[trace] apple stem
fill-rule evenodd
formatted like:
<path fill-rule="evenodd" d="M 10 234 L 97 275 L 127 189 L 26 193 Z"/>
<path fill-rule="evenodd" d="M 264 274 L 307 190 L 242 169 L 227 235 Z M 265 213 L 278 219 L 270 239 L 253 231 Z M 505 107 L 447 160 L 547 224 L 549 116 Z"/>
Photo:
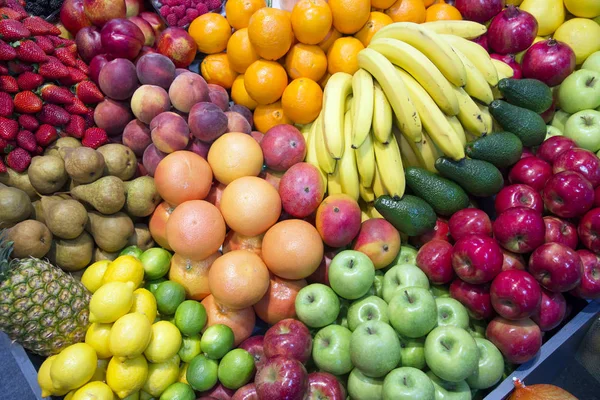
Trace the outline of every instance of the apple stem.
<path fill-rule="evenodd" d="M 507 5 L 505 16 L 509 19 L 515 18 L 516 16 L 520 14 L 520 11 L 513 5 L 509 5 L 508 7 Z"/>
<path fill-rule="evenodd" d="M 595 77 L 591 77 L 586 83 L 586 86 L 589 87 L 593 87 L 595 84 L 596 79 Z"/>
<path fill-rule="evenodd" d="M 408 302 L 412 304 L 413 302 L 413 301 L 411 297 L 407 291 L 405 290 L 404 292 L 406 297 L 408 301 Z"/>

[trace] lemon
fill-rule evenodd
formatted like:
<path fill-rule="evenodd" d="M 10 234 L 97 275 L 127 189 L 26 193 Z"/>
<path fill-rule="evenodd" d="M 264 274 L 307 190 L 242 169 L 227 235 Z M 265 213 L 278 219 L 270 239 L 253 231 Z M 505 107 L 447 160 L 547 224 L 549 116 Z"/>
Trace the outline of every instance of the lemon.
<path fill-rule="evenodd" d="M 143 390 L 154 397 L 159 397 L 166 388 L 177 381 L 179 376 L 179 365 L 180 361 L 179 356 L 175 355 L 165 361 L 158 363 L 150 363 L 148 367 L 148 376 L 146 382 L 144 383 Z"/>
<path fill-rule="evenodd" d="M 186 376 L 189 363 L 182 363 L 180 367 L 179 372 L 178 382 L 180 382 L 188 384 L 187 378 Z"/>
<path fill-rule="evenodd" d="M 144 273 L 144 269 L 142 263 L 135 256 L 128 255 L 118 257 L 109 264 L 103 278 L 103 284 L 114 282 L 134 282 L 135 287 L 139 287 L 143 281 Z"/>
<path fill-rule="evenodd" d="M 65 395 L 65 396 L 63 400 L 72 400 L 73 397 L 76 391 L 77 390 L 73 390 L 69 392 Z"/>
<path fill-rule="evenodd" d="M 157 303 L 155 298 L 153 294 L 148 290 L 143 288 L 138 288 L 133 293 L 133 304 L 129 312 L 131 313 L 136 312 L 144 314 L 148 319 L 150 323 L 154 323 L 157 313 Z"/>
<path fill-rule="evenodd" d="M 133 393 L 126 397 L 121 400 L 139 400 L 140 398 L 140 392 L 138 391 L 134 393 Z"/>
<path fill-rule="evenodd" d="M 600 25 L 591 20 L 583 18 L 573 18 L 560 26 L 554 34 L 553 38 L 558 41 L 568 44 L 573 50 L 576 56 L 576 64 L 580 65 L 593 53 L 600 50 Z"/>
<path fill-rule="evenodd" d="M 67 392 L 65 391 L 60 392 L 55 389 L 50 376 L 50 369 L 53 362 L 58 356 L 54 355 L 49 357 L 43 362 L 38 371 L 37 380 L 42 392 L 42 397 L 47 397 L 52 395 L 61 396 Z"/>
<path fill-rule="evenodd" d="M 72 389 L 80 387 L 89 381 L 95 372 L 97 363 L 97 356 L 94 348 L 85 343 L 77 343 L 67 347 L 61 351 L 53 361 L 50 368 L 50 375 L 54 388 L 57 390 L 66 392 Z"/>
<path fill-rule="evenodd" d="M 95 381 L 86 384 L 77 390 L 73 395 L 72 400 L 113 400 L 114 396 L 112 391 L 106 383 Z"/>
<path fill-rule="evenodd" d="M 106 378 L 106 382 L 111 389 L 122 399 L 140 390 L 143 386 L 147 378 L 149 368 L 146 360 L 143 356 L 139 356 L 131 359 L 125 359 L 117 357 L 113 357 L 110 361 L 107 369 Z"/>
<path fill-rule="evenodd" d="M 96 351 L 98 358 L 104 359 L 105 358 L 109 358 L 113 355 L 109 348 L 109 339 L 111 328 L 113 324 L 92 323 L 89 327 L 86 333 L 85 339 L 85 343 L 91 346 Z"/>
<path fill-rule="evenodd" d="M 135 287 L 132 282 L 122 283 L 124 282 L 110 282 L 100 287 L 92 296 L 90 302 L 90 313 L 89 318 L 90 322 L 110 323 L 115 321 L 125 314 L 130 310 L 133 303 L 133 291 Z"/>
<path fill-rule="evenodd" d="M 109 345 L 110 350 L 115 357 L 119 357 L 134 358 L 142 354 L 150 341 L 152 332 L 152 326 L 145 315 L 140 313 L 131 313 L 125 315 L 117 320 L 114 324 L 110 332 Z"/>
<path fill-rule="evenodd" d="M 144 353 L 149 362 L 160 363 L 172 358 L 173 356 L 177 354 L 181 346 L 182 338 L 180 331 L 173 323 L 165 321 L 159 321 L 152 325 L 152 337 Z"/>
<path fill-rule="evenodd" d="M 106 359 L 98 359 L 97 365 L 94 374 L 90 380 L 90 382 L 93 381 L 98 381 L 105 382 L 106 380 L 106 373 L 107 369 L 110 359 L 108 358 Z"/>
<path fill-rule="evenodd" d="M 110 260 L 101 260 L 92 264 L 86 269 L 81 278 L 82 283 L 92 294 L 103 284 L 103 278 L 108 267 L 111 262 Z"/>

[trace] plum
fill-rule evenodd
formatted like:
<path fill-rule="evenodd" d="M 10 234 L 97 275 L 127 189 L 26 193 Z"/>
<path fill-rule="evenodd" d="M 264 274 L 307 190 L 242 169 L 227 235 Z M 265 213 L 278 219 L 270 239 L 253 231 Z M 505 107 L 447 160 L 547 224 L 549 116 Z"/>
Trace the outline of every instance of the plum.
<path fill-rule="evenodd" d="M 224 112 L 219 107 L 212 103 L 208 102 L 201 102 L 196 104 L 191 108 L 188 119 L 189 128 L 194 136 L 204 142 L 211 142 L 227 131 L 228 125 L 228 119 Z"/>
<path fill-rule="evenodd" d="M 114 100 L 125 100 L 131 97 L 139 84 L 136 71 L 135 65 L 129 60 L 121 58 L 117 58 L 104 65 L 100 71 L 98 79 L 101 91 L 108 97 Z"/>

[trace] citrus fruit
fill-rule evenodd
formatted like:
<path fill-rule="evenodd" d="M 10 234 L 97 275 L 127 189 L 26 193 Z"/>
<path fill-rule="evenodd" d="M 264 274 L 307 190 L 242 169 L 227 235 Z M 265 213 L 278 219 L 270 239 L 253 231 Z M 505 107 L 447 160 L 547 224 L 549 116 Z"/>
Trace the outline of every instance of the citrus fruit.
<path fill-rule="evenodd" d="M 324 51 L 319 46 L 313 45 L 308 45 L 299 43 L 292 46 L 285 59 L 285 68 L 290 77 L 294 79 L 305 77 L 316 81 L 322 78 L 327 70 L 327 58 Z"/>
<path fill-rule="evenodd" d="M 202 302 L 207 312 L 208 321 L 206 326 L 212 326 L 218 324 L 223 324 L 231 328 L 234 333 L 234 346 L 238 345 L 253 333 L 256 317 L 254 310 L 250 307 L 239 310 L 233 310 L 225 307 L 217 303 L 212 295 L 208 295 Z"/>
<path fill-rule="evenodd" d="M 189 384 L 187 380 L 187 371 L 189 364 L 188 362 L 182 362 L 181 367 L 180 365 L 179 376 L 178 381 L 184 383 Z"/>
<path fill-rule="evenodd" d="M 135 287 L 131 281 L 125 283 L 116 281 L 105 284 L 98 289 L 92 296 L 90 302 L 90 309 L 89 318 L 90 322 L 111 323 L 115 321 L 122 316 L 129 312 L 133 303 L 133 291 Z"/>
<path fill-rule="evenodd" d="M 103 359 L 111 357 L 113 355 L 109 347 L 109 341 L 112 324 L 93 323 L 87 328 L 85 339 L 85 343 L 89 345 L 96 351 L 98 358 Z"/>
<path fill-rule="evenodd" d="M 234 334 L 232 330 L 229 326 L 222 324 L 217 324 L 211 326 L 206 329 L 201 338 L 201 343 L 200 343 L 202 352 L 209 358 L 217 360 L 220 359 L 233 348 L 234 342 Z"/>
<path fill-rule="evenodd" d="M 393 23 L 392 19 L 387 15 L 381 12 L 374 11 L 370 13 L 369 18 L 367 22 L 354 36 L 356 38 L 366 47 L 368 46 L 373 36 L 383 27 L 392 23 Z"/>
<path fill-rule="evenodd" d="M 441 2 L 434 4 L 427 8 L 426 13 L 426 22 L 444 20 L 462 20 L 462 16 L 459 10 L 453 6 L 442 1 Z"/>
<path fill-rule="evenodd" d="M 112 358 L 99 359 L 101 358 L 99 358 L 97 362 L 96 368 L 92 377 L 89 381 L 96 381 L 105 382 L 106 380 L 106 373 L 110 359 Z"/>
<path fill-rule="evenodd" d="M 168 387 L 161 395 L 159 400 L 195 400 L 196 398 L 194 391 L 190 385 L 183 383 L 179 382 L 175 382 Z"/>
<path fill-rule="evenodd" d="M 111 282 L 132 282 L 136 288 L 141 284 L 144 276 L 144 269 L 142 263 L 135 256 L 127 255 L 118 257 L 110 263 L 103 277 L 103 284 Z"/>
<path fill-rule="evenodd" d="M 165 281 L 159 285 L 154 295 L 157 302 L 157 308 L 160 313 L 166 315 L 173 315 L 178 307 L 185 299 L 185 290 L 183 286 L 177 282 Z"/>
<path fill-rule="evenodd" d="M 122 256 L 129 255 L 139 259 L 139 258 L 143 252 L 137 245 L 132 245 L 123 249 L 119 254 L 119 256 Z"/>
<path fill-rule="evenodd" d="M 246 90 L 244 81 L 245 81 L 243 74 L 237 76 L 232 86 L 231 91 L 231 99 L 236 103 L 244 106 L 251 110 L 254 110 L 258 104 L 257 102 L 252 99 L 249 95 Z"/>
<path fill-rule="evenodd" d="M 155 298 L 153 294 L 148 290 L 144 288 L 138 288 L 133 293 L 133 304 L 129 312 L 132 313 L 138 313 L 142 314 L 147 318 L 150 323 L 153 323 L 156 318 L 157 312 L 157 303 Z"/>
<path fill-rule="evenodd" d="M 281 101 L 284 112 L 295 124 L 307 124 L 312 122 L 317 118 L 321 111 L 323 96 L 323 90 L 315 81 L 308 78 L 299 78 L 294 80 L 288 85 L 283 94 Z"/>
<path fill-rule="evenodd" d="M 326 36 L 318 45 L 324 52 L 327 52 L 328 50 L 335 41 L 343 36 L 341 33 L 332 26 L 332 27 Z"/>
<path fill-rule="evenodd" d="M 258 317 L 270 325 L 273 325 L 281 320 L 296 317 L 295 306 L 295 301 L 297 293 L 308 284 L 304 279 L 298 280 L 288 280 L 272 275 L 270 279 L 270 285 L 264 297 L 257 303 L 253 307 Z"/>
<path fill-rule="evenodd" d="M 253 116 L 254 116 L 254 125 L 257 130 L 263 133 L 267 132 L 271 128 L 280 124 L 290 124 L 291 120 L 284 114 L 280 101 L 267 105 L 259 105 L 255 108 Z"/>
<path fill-rule="evenodd" d="M 152 332 L 151 323 L 145 315 L 140 313 L 131 313 L 125 315 L 117 320 L 113 325 L 110 332 L 109 343 L 109 348 L 114 357 L 134 358 L 142 354 L 150 341 Z"/>
<path fill-rule="evenodd" d="M 146 381 L 143 386 L 143 390 L 152 396 L 158 398 L 169 386 L 177 381 L 179 374 L 179 368 L 180 360 L 178 355 L 175 354 L 161 362 L 151 363 L 148 366 L 148 376 Z"/>
<path fill-rule="evenodd" d="M 144 271 L 144 275 L 146 279 L 153 280 L 160 278 L 167 274 L 170 266 L 171 254 L 164 249 L 156 247 L 155 248 L 151 248 L 143 252 L 139 258 L 142 264 Z"/>
<path fill-rule="evenodd" d="M 137 391 L 122 399 L 123 400 L 140 400 L 140 393 L 141 392 Z"/>
<path fill-rule="evenodd" d="M 329 0 L 329 5 L 331 9 L 333 18 L 333 26 L 340 32 L 344 34 L 353 34 L 360 30 L 367 21 L 371 10 L 371 4 L 370 0 Z"/>
<path fill-rule="evenodd" d="M 183 335 L 191 336 L 200 333 L 206 324 L 207 318 L 206 311 L 203 305 L 194 300 L 186 300 L 179 305 L 175 313 L 175 324 Z"/>
<path fill-rule="evenodd" d="M 180 332 L 174 324 L 166 321 L 160 321 L 152 324 L 152 337 L 147 347 L 144 352 L 144 354 L 148 360 L 153 363 L 160 363 L 168 360 L 178 353 L 182 340 Z"/>
<path fill-rule="evenodd" d="M 345 72 L 349 74 L 353 74 L 359 69 L 357 55 L 364 47 L 360 40 L 353 37 L 343 37 L 336 40 L 329 49 L 327 53 L 328 65 L 328 71 L 331 75 L 337 72 Z"/>
<path fill-rule="evenodd" d="M 218 85 L 226 89 L 230 89 L 238 73 L 231 68 L 227 54 L 223 53 L 219 53 L 217 54 L 212 54 L 205 57 L 200 66 L 202 76 L 208 83 Z"/>
<path fill-rule="evenodd" d="M 77 343 L 63 349 L 52 362 L 50 368 L 50 377 L 55 389 L 59 391 L 68 391 L 79 387 L 88 382 L 93 375 L 96 368 L 97 360 L 97 356 L 94 348 L 85 343 Z"/>
<path fill-rule="evenodd" d="M 169 273 L 169 279 L 182 285 L 185 288 L 186 298 L 200 301 L 210 294 L 208 282 L 208 273 L 212 263 L 221 255 L 218 251 L 199 261 L 194 261 L 176 254 L 172 257 Z"/>
<path fill-rule="evenodd" d="M 82 283 L 92 294 L 102 285 L 103 277 L 106 271 L 108 266 L 111 262 L 110 260 L 101 260 L 92 264 L 86 268 L 81 278 Z"/>
<path fill-rule="evenodd" d="M 294 34 L 299 42 L 307 44 L 317 44 L 325 38 L 332 26 L 332 14 L 331 9 L 325 0 L 300 0 L 294 6 L 291 13 L 291 21 Z"/>
<path fill-rule="evenodd" d="M 206 197 L 211 187 L 213 178 L 212 172 L 206 160 L 199 155 L 189 151 L 178 151 L 168 155 L 160 161 L 156 169 L 154 177 L 156 188 L 158 192 L 165 201 L 172 206 L 176 206 L 188 200 L 200 200 Z"/>
<path fill-rule="evenodd" d="M 182 344 L 178 352 L 178 354 L 182 362 L 189 362 L 196 356 L 201 353 L 201 338 L 199 334 L 188 336 L 183 336 L 182 340 Z"/>
<path fill-rule="evenodd" d="M 394 4 L 396 0 L 371 0 L 371 4 L 372 8 L 380 9 L 384 10 L 390 7 Z M 427 0 L 432 3 L 436 0 Z"/>
<path fill-rule="evenodd" d="M 288 83 L 288 78 L 285 69 L 278 62 L 265 60 L 257 60 L 250 65 L 246 70 L 244 76 L 244 82 L 245 88 L 249 96 L 259 104 L 265 105 L 275 102 L 280 98 Z"/>
<path fill-rule="evenodd" d="M 423 0 L 398 0 L 384 12 L 389 15 L 394 22 L 408 22 L 421 23 L 425 22 L 426 16 L 426 9 Z"/>
<path fill-rule="evenodd" d="M 238 73 L 243 74 L 252 63 L 260 58 L 250 41 L 247 28 L 243 28 L 233 33 L 227 45 L 227 55 L 231 68 Z"/>
<path fill-rule="evenodd" d="M 147 281 L 145 284 L 145 288 L 149 291 L 154 295 L 156 291 L 156 290 L 161 283 L 167 281 L 165 280 L 168 280 L 163 277 L 156 280 L 151 281 Z"/>
<path fill-rule="evenodd" d="M 106 383 L 95 381 L 86 384 L 77 390 L 73 395 L 72 400 L 81 400 L 104 399 L 110 399 L 113 397 L 113 393 L 110 387 Z"/>
<path fill-rule="evenodd" d="M 600 50 L 600 25 L 591 20 L 583 18 L 574 18 L 563 23 L 554 33 L 553 38 L 558 41 L 568 44 L 573 50 L 576 56 L 576 64 L 580 65 L 593 53 Z"/>
<path fill-rule="evenodd" d="M 228 352 L 222 359 L 219 364 L 218 371 L 218 378 L 222 385 L 227 388 L 235 390 L 248 383 L 252 377 L 255 370 L 254 357 L 247 351 L 243 349 L 235 349 Z"/>
<path fill-rule="evenodd" d="M 188 28 L 188 32 L 196 43 L 199 51 L 206 54 L 212 54 L 221 52 L 225 50 L 228 41 L 231 36 L 231 27 L 225 17 L 217 13 L 206 13 L 199 16 L 192 21 Z"/>
<path fill-rule="evenodd" d="M 149 221 L 148 226 L 150 232 L 153 238 L 158 245 L 168 250 L 172 250 L 169 246 L 166 237 L 166 222 L 174 209 L 174 206 L 169 205 L 165 200 L 156 207 Z M 212 179 L 212 171 L 211 173 L 211 181 Z M 156 177 L 155 182 L 156 184 Z"/>
<path fill-rule="evenodd" d="M 231 251 L 243 249 L 244 250 L 251 251 L 259 256 L 261 255 L 262 239 L 264 235 L 262 234 L 254 236 L 246 236 L 238 233 L 234 231 L 229 231 L 227 235 L 223 244 L 222 251 L 223 254 L 227 253 Z"/>
<path fill-rule="evenodd" d="M 63 392 L 57 391 L 53 385 L 52 380 L 50 376 L 50 371 L 52 363 L 56 359 L 57 355 L 54 355 L 47 358 L 41 365 L 38 371 L 37 378 L 38 385 L 40 386 L 41 390 L 42 397 L 47 397 L 53 395 L 58 395 L 60 396 L 66 393 L 69 390 L 61 391 Z"/>
<path fill-rule="evenodd" d="M 225 13 L 228 23 L 236 30 L 247 28 L 251 16 L 258 10 L 267 6 L 265 0 L 228 0 L 225 4 Z"/>
<path fill-rule="evenodd" d="M 263 163 L 263 154 L 260 146 L 256 140 L 246 133 L 236 132 L 229 132 L 221 136 L 212 144 L 208 153 L 207 159 L 215 177 L 218 181 L 226 185 L 238 178 L 245 176 L 258 176 L 262 169 Z"/>
<path fill-rule="evenodd" d="M 140 390 L 143 386 L 148 376 L 148 364 L 145 358 L 141 355 L 132 359 L 113 357 L 109 362 L 106 373 L 106 382 L 111 389 L 121 398 L 125 397 Z"/>
<path fill-rule="evenodd" d="M 203 355 L 198 355 L 191 360 L 188 366 L 186 374 L 186 378 L 190 386 L 197 391 L 204 391 L 210 389 L 217 383 L 218 375 L 218 365 L 217 361 L 210 359 Z"/>
<path fill-rule="evenodd" d="M 265 7 L 258 10 L 250 17 L 248 25 L 248 33 L 251 42 L 259 56 L 267 60 L 276 60 L 284 56 L 291 46 L 294 37 L 289 12 L 274 8 L 269 8 Z"/>

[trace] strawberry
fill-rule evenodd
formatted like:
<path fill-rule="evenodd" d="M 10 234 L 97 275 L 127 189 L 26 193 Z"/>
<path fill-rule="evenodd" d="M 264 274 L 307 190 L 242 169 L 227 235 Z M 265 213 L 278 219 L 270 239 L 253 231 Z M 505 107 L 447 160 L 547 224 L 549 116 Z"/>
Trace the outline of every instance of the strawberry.
<path fill-rule="evenodd" d="M 3 18 L 18 20 L 22 20 L 24 18 L 19 12 L 8 7 L 0 7 L 0 17 Z"/>
<path fill-rule="evenodd" d="M 69 72 L 67 76 L 59 79 L 59 83 L 60 83 L 64 86 L 71 86 L 77 84 L 77 83 L 85 80 L 88 79 L 87 75 L 80 70 L 76 68 L 66 66 Z"/>
<path fill-rule="evenodd" d="M 54 52 L 54 56 L 60 60 L 63 64 L 69 67 L 77 67 L 76 59 L 76 55 L 75 55 L 66 47 L 57 47 Z"/>
<path fill-rule="evenodd" d="M 108 143 L 108 137 L 105 131 L 100 128 L 95 127 L 93 128 L 88 128 L 85 132 L 82 141 L 82 145 L 88 147 L 95 149 L 107 143 Z"/>
<path fill-rule="evenodd" d="M 75 42 L 75 41 L 68 39 L 63 38 L 59 36 L 49 36 L 49 38 L 53 43 L 56 47 L 67 47 L 71 46 L 76 43 Z"/>
<path fill-rule="evenodd" d="M 68 89 L 64 87 L 60 87 L 54 84 L 46 84 L 39 89 L 39 93 L 44 101 L 48 103 L 59 104 L 72 104 L 74 96 Z"/>
<path fill-rule="evenodd" d="M 24 172 L 28 167 L 31 161 L 31 155 L 24 149 L 17 147 L 8 154 L 6 158 L 6 162 L 8 166 L 18 172 Z"/>
<path fill-rule="evenodd" d="M 0 92 L 0 116 L 5 117 L 6 117 L 10 116 L 13 112 L 14 107 L 12 98 L 9 94 L 4 92 Z"/>
<path fill-rule="evenodd" d="M 75 94 L 83 103 L 88 104 L 93 104 L 98 103 L 104 100 L 104 96 L 98 87 L 93 82 L 89 81 L 83 81 L 75 86 Z"/>
<path fill-rule="evenodd" d="M 30 31 L 32 35 L 52 35 L 57 36 L 61 34 L 61 31 L 54 25 L 48 22 L 42 18 L 38 16 L 31 16 L 22 20 L 22 22 L 25 28 L 26 28 Z"/>
<path fill-rule="evenodd" d="M 24 9 L 25 4 L 18 3 L 10 1 L 7 1 L 7 3 L 2 5 L 8 9 L 9 9 L 18 14 L 15 18 L 11 18 L 11 19 L 15 19 L 20 21 L 25 18 L 29 15 L 25 8 Z"/>
<path fill-rule="evenodd" d="M 14 103 L 15 111 L 24 114 L 34 114 L 40 112 L 42 109 L 43 104 L 41 99 L 37 95 L 31 91 L 23 91 L 16 94 L 14 98 Z"/>
<path fill-rule="evenodd" d="M 69 71 L 67 67 L 63 64 L 58 61 L 49 61 L 44 63 L 39 66 L 38 73 L 48 80 L 56 80 L 65 77 L 69 75 Z"/>
<path fill-rule="evenodd" d="M 47 61 L 47 55 L 34 41 L 30 40 L 23 40 L 16 48 L 17 58 L 22 61 L 30 63 L 39 63 Z"/>
<path fill-rule="evenodd" d="M 33 131 L 37 130 L 39 126 L 39 122 L 37 120 L 33 115 L 23 114 L 18 117 L 18 122 L 22 129 L 28 130 L 33 132 Z"/>
<path fill-rule="evenodd" d="M 32 132 L 25 130 L 23 130 L 18 132 L 16 140 L 18 146 L 30 152 L 35 152 L 37 147 L 36 138 Z"/>
<path fill-rule="evenodd" d="M 15 59 L 17 55 L 17 53 L 15 49 L 4 41 L 0 40 L 0 60 L 5 61 L 9 61 Z"/>
<path fill-rule="evenodd" d="M 4 62 L 0 62 L 0 75 L 7 75 L 9 74 L 9 70 L 7 66 Z"/>
<path fill-rule="evenodd" d="M 88 110 L 84 103 L 78 98 L 77 97 L 73 97 L 73 102 L 64 106 L 65 110 L 71 114 L 80 115 L 84 115 L 86 114 Z"/>
<path fill-rule="evenodd" d="M 94 109 L 90 108 L 86 111 L 88 112 L 83 116 L 86 122 L 86 127 L 89 128 L 90 128 L 95 126 L 94 113 Z"/>
<path fill-rule="evenodd" d="M 19 90 L 17 82 L 15 78 L 14 77 L 5 75 L 6 76 L 0 76 L 0 91 L 6 92 L 9 93 L 17 93 Z"/>
<path fill-rule="evenodd" d="M 18 75 L 24 72 L 29 71 L 31 72 L 34 71 L 34 65 L 26 63 L 20 62 L 17 60 L 13 60 L 8 62 L 9 73 L 13 75 Z"/>
<path fill-rule="evenodd" d="M 0 38 L 7 42 L 11 42 L 27 38 L 31 36 L 31 32 L 19 21 L 11 19 L 2 19 L 0 22 Z"/>
<path fill-rule="evenodd" d="M 17 77 L 17 82 L 18 86 L 21 91 L 32 90 L 36 89 L 44 82 L 44 78 L 40 75 L 33 72 L 25 72 Z"/>
<path fill-rule="evenodd" d="M 65 111 L 62 107 L 54 104 L 45 104 L 42 108 L 41 112 L 37 116 L 40 122 L 49 124 L 53 126 L 60 126 L 64 125 L 68 123 L 71 117 L 69 113 Z"/>
<path fill-rule="evenodd" d="M 7 168 L 3 161 L 2 160 L 1 158 L 0 160 L 0 173 L 5 173 L 7 172 Z"/>
<path fill-rule="evenodd" d="M 0 138 L 9 141 L 14 140 L 16 136 L 19 129 L 17 121 L 3 117 L 0 117 Z"/>
<path fill-rule="evenodd" d="M 71 118 L 68 124 L 64 127 L 64 132 L 78 139 L 82 137 L 86 129 L 86 121 L 82 116 L 78 115 L 71 115 Z"/>
<path fill-rule="evenodd" d="M 54 46 L 47 36 L 34 36 L 34 40 L 37 45 L 43 50 L 45 54 L 50 55 L 54 53 Z"/>
<path fill-rule="evenodd" d="M 56 140 L 57 140 L 58 136 L 56 128 L 52 126 L 47 124 L 43 124 L 36 130 L 35 137 L 38 144 L 43 147 L 47 147 Z"/>
<path fill-rule="evenodd" d="M 89 75 L 89 67 L 83 60 L 79 59 L 77 59 L 76 62 L 76 67 L 87 75 Z"/>
<path fill-rule="evenodd" d="M 0 139 L 0 154 L 6 154 L 10 152 L 14 147 L 13 143 L 12 143 L 1 138 Z"/>

